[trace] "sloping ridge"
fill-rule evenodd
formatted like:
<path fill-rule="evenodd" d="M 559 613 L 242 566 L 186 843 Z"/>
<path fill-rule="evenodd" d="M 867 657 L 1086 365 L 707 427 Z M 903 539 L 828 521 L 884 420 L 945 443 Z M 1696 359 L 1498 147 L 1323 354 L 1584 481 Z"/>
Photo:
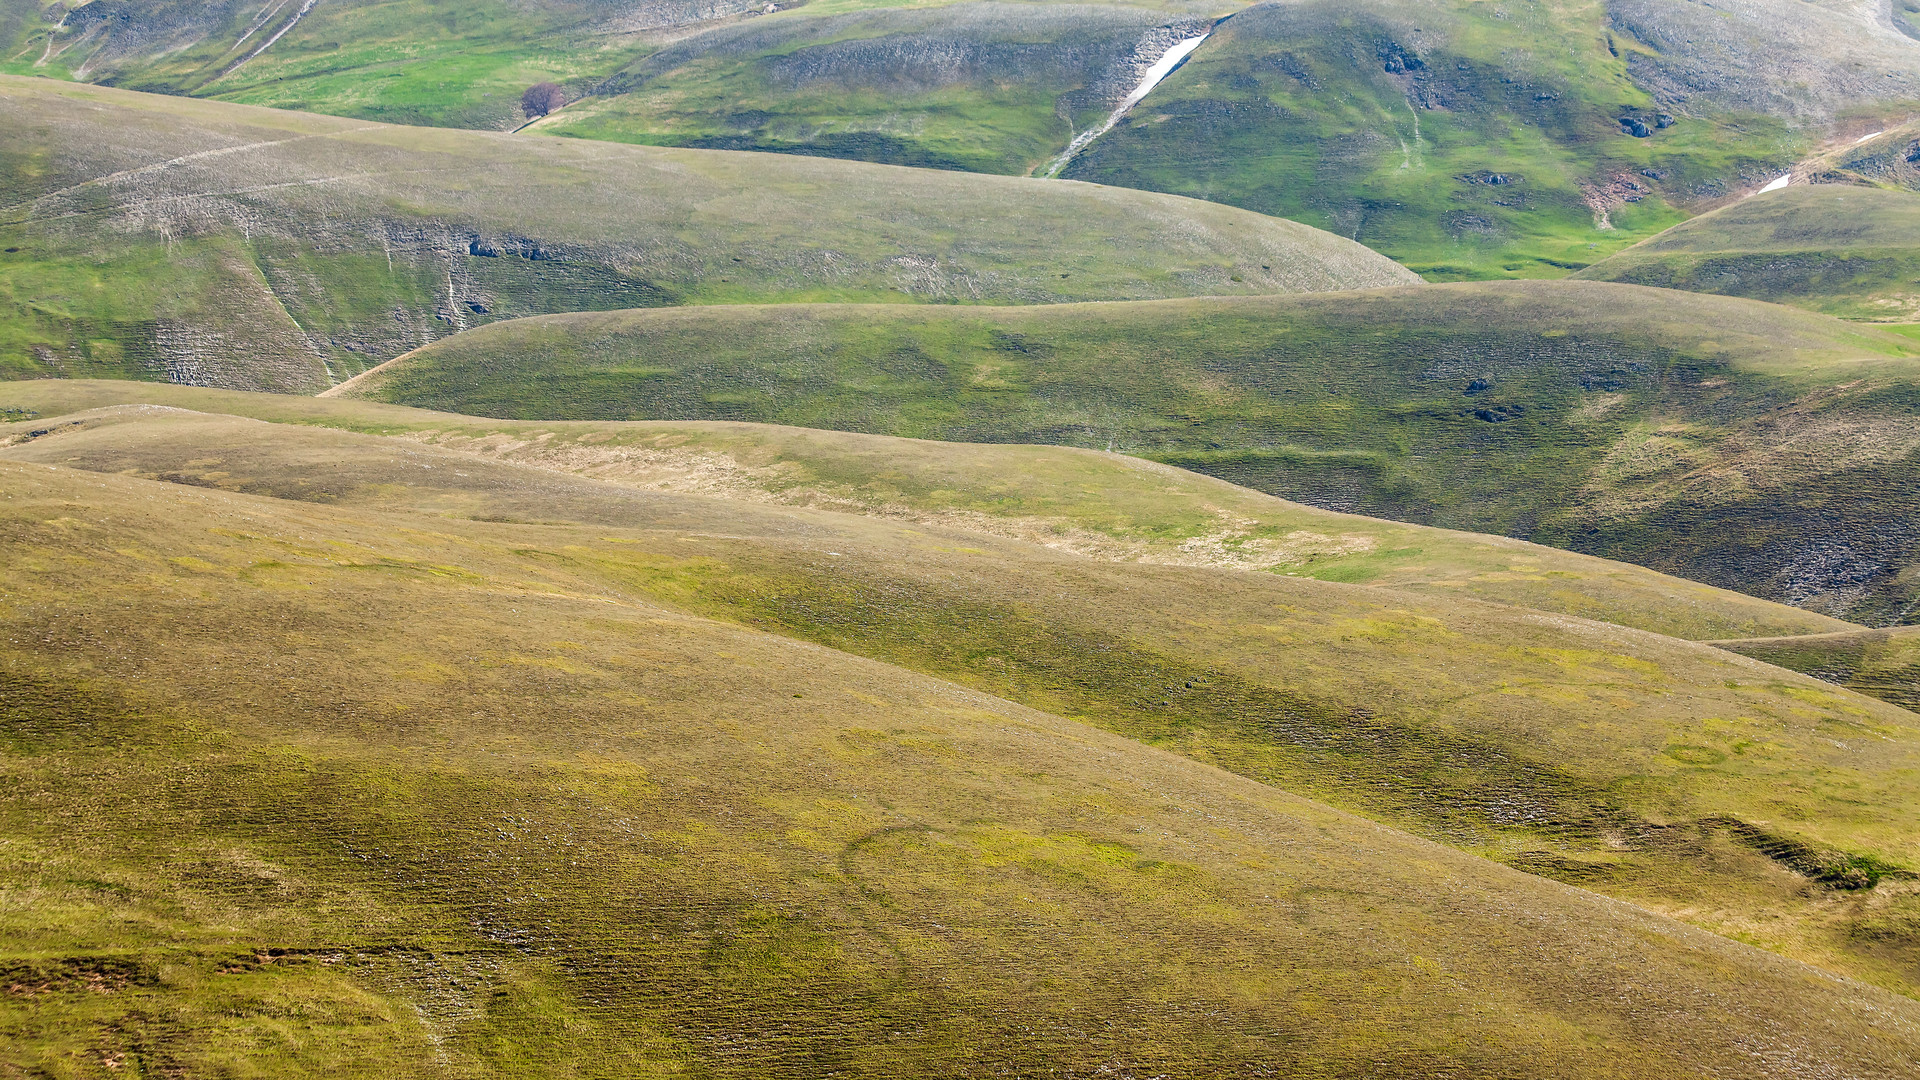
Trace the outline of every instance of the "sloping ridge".
<path fill-rule="evenodd" d="M 16 275 L 12 369 L 27 374 L 158 376 L 187 370 L 201 384 L 308 393 L 453 331 L 516 315 L 728 300 L 843 299 L 1023 303 L 1350 288 L 1418 280 L 1411 273 L 1355 243 L 1302 225 L 1194 200 L 1116 189 L 788 156 L 642 147 L 533 136 L 409 128 L 31 79 L 0 77 L 0 104 L 37 122 L 0 131 L 0 155 L 44 164 L 0 180 L 0 231 L 31 265 Z M 106 276 L 115 303 L 73 307 L 60 271 L 81 263 Z M 118 360 L 99 360 L 87 341 L 115 341 Z"/>
<path fill-rule="evenodd" d="M 1908 322 L 1920 316 L 1920 293 L 1913 281 L 1920 272 L 1920 193 L 1851 183 L 1796 184 L 1749 197 L 1680 224 L 1580 271 L 1576 277 L 1744 297 L 1797 306 L 1853 319 Z"/>
<path fill-rule="evenodd" d="M 664 598 L 746 550 L 726 536 L 750 518 L 709 499 L 627 502 L 651 523 L 515 524 L 273 498 L 7 461 L 4 717 L 9 767 L 47 794 L 7 828 L 42 851 L 37 872 L 89 874 L 54 957 L 8 957 L 10 977 L 38 990 L 10 1057 L 28 1068 L 84 1015 L 101 1051 L 190 1071 L 221 1059 L 226 1039 L 287 1030 L 334 1075 L 390 1075 L 397 1066 L 530 1076 L 588 1059 L 629 1074 L 664 1065 L 738 1077 L 949 1075 L 1113 1068 L 1187 1075 L 1323 1071 L 1388 1078 L 1442 1075 L 1901 1077 L 1920 1046 L 1914 1003 L 1558 884 L 1513 872 L 1081 724 L 889 666 L 701 617 Z M 551 476 L 476 462 L 469 477 L 439 474 L 462 456 L 383 448 L 380 439 L 240 423 L 227 437 L 294 464 L 315 439 L 345 453 L 339 480 L 384 458 L 445 492 L 500 483 L 507 502 L 549 499 Z M 809 550 L 866 532 L 828 514 L 766 515 L 763 542 Z M 182 901 L 223 905 L 218 927 L 149 917 Z M 248 641 L 250 678 L 233 678 L 234 640 Z M 925 544 L 883 527 L 862 542 Z"/>
<path fill-rule="evenodd" d="M 1920 543 L 1905 515 L 1920 457 L 1920 350 L 1902 336 L 1774 304 L 1619 284 L 1580 281 L 1435 285 L 1354 293 L 1015 308 L 831 305 L 681 309 L 549 317 L 497 325 L 437 343 L 344 388 L 340 393 L 457 412 L 521 419 L 747 420 L 966 442 L 1057 443 L 1145 456 L 1326 509 L 1517 537 L 1612 558 L 1863 623 L 1897 622 L 1913 600 Z"/>

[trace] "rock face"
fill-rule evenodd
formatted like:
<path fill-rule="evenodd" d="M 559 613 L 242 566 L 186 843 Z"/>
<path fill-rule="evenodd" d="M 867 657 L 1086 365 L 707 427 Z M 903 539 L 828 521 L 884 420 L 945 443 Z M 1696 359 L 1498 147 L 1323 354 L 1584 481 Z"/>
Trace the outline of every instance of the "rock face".
<path fill-rule="evenodd" d="M 248 28 L 248 17 L 261 6 L 236 0 L 95 0 L 67 11 L 60 25 L 68 49 L 78 49 L 89 55 L 83 69 L 90 74 L 105 74 L 128 62 L 181 50 L 219 38 L 235 39 Z"/>

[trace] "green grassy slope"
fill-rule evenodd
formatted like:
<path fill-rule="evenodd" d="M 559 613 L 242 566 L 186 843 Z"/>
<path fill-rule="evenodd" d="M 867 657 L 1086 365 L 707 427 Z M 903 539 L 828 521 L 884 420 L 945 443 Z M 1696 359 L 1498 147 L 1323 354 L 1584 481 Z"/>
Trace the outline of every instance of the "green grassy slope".
<path fill-rule="evenodd" d="M 42 0 L 0 0 L 0 70 L 400 123 L 503 129 L 524 123 L 519 97 L 531 83 L 561 82 L 575 99 L 617 77 L 639 59 L 689 36 L 793 18 L 762 19 L 763 2 L 736 0 L 360 0 L 253 4 L 224 0 L 100 0 L 68 9 Z M 1059 56 L 1065 67 L 1103 62 L 1088 56 L 1088 36 L 1043 9 L 1059 8 L 1096 23 L 1119 11 L 1119 25 L 1225 13 L 1232 5 L 1140 0 L 1132 3 L 1021 4 L 1033 17 L 1015 36 Z M 780 6 L 831 15 L 875 8 L 944 6 L 815 0 Z M 1051 113 L 1052 100 L 1029 89 L 1022 100 L 1041 116 Z M 1106 62 L 1135 43 L 1137 34 L 1100 48 Z"/>
<path fill-rule="evenodd" d="M 1408 272 L 1358 245 L 1303 226 L 1208 204 L 1129 191 L 791 157 L 664 149 L 383 125 L 0 75 L 0 106 L 36 121 L 0 129 L 0 371 L 8 375 L 112 375 L 307 393 L 454 330 L 514 315 L 697 302 L 811 299 L 1032 302 L 1350 287 L 1414 280 Z"/>
<path fill-rule="evenodd" d="M 1795 169 L 1796 178 L 1803 178 L 1815 183 L 1845 183 L 1892 189 L 1920 190 L 1920 123 L 1885 123 L 1852 130 L 1837 138 L 1833 147 L 1798 164 Z"/>
<path fill-rule="evenodd" d="M 6 947 L 5 1063 L 19 1072 L 387 1076 L 872 1076 L 1121 1071 L 1207 1076 L 1265 1068 L 1292 1075 L 1646 1077 L 1715 1072 L 1785 1078 L 1807 1068 L 1892 1080 L 1920 1049 L 1913 1003 L 1429 844 L 1090 728 L 843 654 L 696 617 L 555 553 L 585 546 L 643 564 L 652 548 L 699 551 L 672 534 L 491 524 L 321 506 L 6 463 L 3 747 L 8 892 Z"/>
<path fill-rule="evenodd" d="M 1914 493 L 1916 368 L 1907 339 L 1786 307 L 1614 284 L 1539 282 L 1466 284 L 1311 297 L 961 310 L 847 306 L 681 310 L 556 317 L 491 326 L 411 354 L 341 392 L 424 407 L 513 418 L 750 420 L 940 439 L 1077 445 L 1151 457 L 1320 507 L 1538 540 L 1869 623 L 1906 619 L 1915 590 L 1916 537 L 1904 511 Z"/>
<path fill-rule="evenodd" d="M 1909 709 L 1920 708 L 1920 631 L 1906 627 L 1808 635 L 1803 639 L 1780 637 L 1713 642 L 1721 647 L 1889 701 Z"/>
<path fill-rule="evenodd" d="M 99 0 L 83 5 L 55 5 L 39 0 L 5 0 L 10 32 L 0 36 L 0 71 L 77 79 L 164 93 L 189 94 L 402 123 L 501 128 L 521 123 L 520 95 L 533 82 L 554 81 L 583 86 L 649 48 L 653 36 L 732 17 L 759 6 L 742 0 L 619 2 L 584 0 L 467 0 L 458 4 L 402 0 L 356 0 L 254 4 L 223 0 Z"/>
<path fill-rule="evenodd" d="M 616 72 L 588 98 L 534 126 L 537 132 L 660 144 L 770 150 L 1023 175 L 1043 165 L 1082 130 L 1100 123 L 1138 82 L 1142 71 L 1174 42 L 1203 32 L 1223 10 L 1194 6 L 1185 14 L 1143 6 L 985 2 L 870 9 L 818 16 L 814 5 L 678 41 Z"/>
<path fill-rule="evenodd" d="M 1533 872 L 1569 881 L 1910 994 L 1920 992 L 1915 776 L 1920 776 L 1920 727 L 1912 714 L 1721 650 L 1621 628 L 1474 601 L 1265 574 L 1093 561 L 986 534 L 810 510 L 647 492 L 392 439 L 138 406 L 81 416 L 4 451 L 5 458 L 363 510 L 408 511 L 418 542 L 489 525 L 508 527 L 515 556 L 586 583 L 572 590 L 616 601 L 637 591 L 674 606 L 896 664 L 1132 737 Z M 460 581 L 465 563 L 435 559 L 426 570 Z"/>
<path fill-rule="evenodd" d="M 1171 40 L 1231 14 L 1188 65 L 1071 168 L 1072 176 L 1199 197 L 1299 219 L 1355 237 L 1437 278 L 1557 277 L 1775 175 L 1834 133 L 1905 117 L 1920 97 L 1920 52 L 1908 31 L 1866 6 L 1769 0 L 1711 9 L 1683 0 L 1529 0 L 1513 3 L 1318 0 L 1306 3 L 911 3 L 817 0 L 765 15 L 743 0 L 633 2 L 344 0 L 300 6 L 97 0 L 53 23 L 41 0 L 7 0 L 0 68 L 389 121 L 511 127 L 519 90 L 539 79 L 565 82 L 575 103 L 535 130 L 624 141 L 762 149 L 1014 174 L 1041 165 L 1104 115 Z M 269 50 L 232 67 L 283 28 Z"/>
<path fill-rule="evenodd" d="M 56 418 L 108 406 L 150 404 L 420 440 L 432 446 L 654 490 L 834 510 L 1017 539 L 1108 561 L 1263 571 L 1448 596 L 1462 596 L 1605 621 L 1685 639 L 1821 634 L 1858 629 L 1835 619 L 1631 566 L 1502 537 L 1456 532 L 1326 511 L 1137 458 L 1067 447 L 945 443 L 825 430 L 727 422 L 537 422 L 489 420 L 337 397 L 313 399 L 129 382 L 38 380 L 0 385 L 0 408 L 42 419 L 27 431 L 67 423 Z"/>
<path fill-rule="evenodd" d="M 1187 194 L 1292 217 L 1354 237 L 1434 279 L 1561 276 L 1678 221 L 1683 212 L 1772 179 L 1819 138 L 1839 112 L 1903 111 L 1920 93 L 1920 49 L 1871 20 L 1791 0 L 1712 8 L 1671 0 L 1431 4 L 1377 0 L 1362 4 L 1329 1 L 1259 5 L 1236 15 L 1116 130 L 1098 141 L 1067 170 L 1067 176 Z M 1643 122 L 1644 138 L 1631 135 L 1622 120 Z"/>
<path fill-rule="evenodd" d="M 1673 228 L 1582 271 L 1580 277 L 1745 297 L 1798 306 L 1856 320 L 1910 321 L 1920 314 L 1920 193 L 1867 187 L 1820 184 L 1791 187 L 1746 199 Z"/>

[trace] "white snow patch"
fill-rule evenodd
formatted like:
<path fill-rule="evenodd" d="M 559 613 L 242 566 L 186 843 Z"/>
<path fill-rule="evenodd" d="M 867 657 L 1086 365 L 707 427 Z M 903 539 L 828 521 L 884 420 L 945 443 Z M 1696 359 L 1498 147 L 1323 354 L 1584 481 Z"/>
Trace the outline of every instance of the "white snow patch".
<path fill-rule="evenodd" d="M 1762 188 L 1759 193 L 1766 193 L 1786 188 L 1789 184 L 1793 175 L 1789 173 L 1781 176 L 1772 181 Z"/>
<path fill-rule="evenodd" d="M 1109 131 L 1137 104 L 1143 99 L 1210 35 L 1210 31 L 1176 43 L 1148 68 L 1139 84 L 1108 117 L 1100 127 L 1082 133 L 1075 137 L 1063 153 L 1054 159 L 1042 175 L 1048 177 L 1056 176 L 1076 155 L 1095 139 Z"/>

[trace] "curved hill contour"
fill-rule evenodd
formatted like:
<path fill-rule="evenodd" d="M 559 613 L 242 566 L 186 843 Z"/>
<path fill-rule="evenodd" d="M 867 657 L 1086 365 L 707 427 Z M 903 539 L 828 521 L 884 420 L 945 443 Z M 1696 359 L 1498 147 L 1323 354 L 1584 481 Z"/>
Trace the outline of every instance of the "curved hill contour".
<path fill-rule="evenodd" d="M 310 392 L 453 331 L 514 315 L 701 302 L 823 299 L 1019 303 L 1351 288 L 1415 281 L 1413 274 L 1355 243 L 1305 226 L 1214 204 L 1127 190 L 796 157 L 655 148 L 477 132 L 402 127 L 31 79 L 0 77 L 0 108 L 35 121 L 0 129 L 0 276 L 0 369 L 16 376 L 108 374 L 254 389 Z"/>
<path fill-rule="evenodd" d="M 494 325 L 409 354 L 333 392 L 450 411 L 524 419 L 692 419 L 747 420 L 961 441 L 1057 443 L 1154 457 L 1314 506 L 1548 542 L 1864 622 L 1899 622 L 1912 597 L 1920 543 L 1904 510 L 1920 482 L 1920 365 L 1907 338 L 1828 317 L 1750 301 L 1593 281 L 1439 285 L 1313 296 L 969 309 L 844 305 L 683 309 L 559 316 Z"/>
<path fill-rule="evenodd" d="M 1730 196 L 1756 189 L 1828 139 L 1902 121 L 1920 90 L 1920 16 L 1889 0 L 1600 0 L 1493 4 L 1469 0 L 1290 0 L 1278 3 L 1141 0 L 1120 3 L 686 0 L 333 0 L 245 5 L 233 0 L 96 0 L 79 6 L 18 0 L 0 8 L 0 69 L 386 121 L 503 129 L 521 125 L 520 93 L 536 82 L 562 83 L 567 104 L 534 128 L 609 140 L 767 150 L 1008 174 L 1041 168 L 1103 117 L 1174 40 L 1215 31 L 1179 71 L 1069 166 L 1075 178 L 1180 193 L 1298 219 L 1361 241 L 1436 279 L 1561 276 Z"/>
<path fill-rule="evenodd" d="M 634 924 L 634 905 L 599 903 L 604 922 L 576 910 L 603 868 L 656 868 L 645 855 L 685 854 L 642 881 L 713 867 L 709 848 L 650 847 L 667 836 L 760 838 L 742 873 L 773 888 L 784 849 L 886 873 L 935 886 L 908 851 L 859 843 L 902 811 L 902 775 L 920 776 L 884 745 L 922 755 L 940 791 L 1000 789 L 990 762 L 886 699 L 887 677 L 833 665 L 850 653 L 1137 740 L 1539 874 L 1576 884 L 1910 994 L 1920 985 L 1915 779 L 1920 733 L 1912 713 L 1701 644 L 1499 604 L 1218 568 L 1114 564 L 971 530 L 632 488 L 401 439 L 139 405 L 10 425 L 0 467 L 30 470 L 11 483 L 10 649 L 92 659 L 89 669 L 205 709 L 275 688 L 261 734 L 286 720 L 331 734 L 343 752 L 367 754 L 386 736 L 421 765 L 487 772 L 489 760 L 553 797 L 586 783 L 610 803 L 571 804 L 497 859 L 451 858 L 436 886 L 403 828 L 370 849 L 402 858 L 391 895 L 459 913 L 471 882 L 504 873 L 505 897 L 480 897 L 483 927 L 516 943 L 528 909 L 563 941 Z M 792 820 L 721 794 L 725 745 L 738 748 L 748 778 L 775 769 L 794 782 Z M 393 797 L 366 809 L 324 801 L 361 827 L 430 806 L 446 780 L 396 781 L 370 762 L 365 774 Z M 710 618 L 713 676 L 668 658 L 655 634 L 677 613 Z M 116 583 L 97 607 L 48 613 L 58 624 L 31 634 L 46 583 L 81 574 Z M 854 740 L 840 751 L 782 752 L 762 721 L 781 729 L 810 716 Z M 635 857 L 565 843 L 602 820 L 597 804 L 641 833 Z M 494 730 L 558 739 L 583 771 L 556 773 Z M 748 627 L 823 646 L 819 653 L 746 653 Z M 265 828 L 300 826 L 313 799 L 267 799 Z M 807 797 L 822 768 L 873 772 L 868 783 Z M 258 658 L 197 659 L 200 649 L 227 648 L 245 621 Z M 52 506 L 20 494 L 35 481 L 78 473 Z M 1098 838 L 1112 802 L 1081 802 L 1080 827 Z M 621 769 L 625 749 L 655 742 L 639 776 Z M 638 924 L 675 942 L 691 929 L 672 918 Z M 538 908 L 517 888 L 524 874 L 549 883 Z M 1090 988 L 1067 1005 L 1113 1003 L 1112 991 Z M 820 845 L 850 814 L 851 844 Z M 901 720 L 863 720 L 874 696 Z M 82 512 L 111 487 L 117 511 Z M 481 838 L 499 795 L 479 796 Z M 551 845 L 555 861 L 514 869 Z M 1282 918 L 1284 933 L 1322 937 Z M 631 972 L 612 950 L 613 980 Z"/>
<path fill-rule="evenodd" d="M 1794 185 L 1748 198 L 1678 225 L 1581 271 L 1577 277 L 1745 297 L 1798 306 L 1853 319 L 1909 322 L 1920 316 L 1920 195 L 1912 191 L 1840 184 Z"/>
<path fill-rule="evenodd" d="M 1830 682 L 1914 710 L 1920 710 L 1920 627 L 1901 626 L 1795 636 L 1715 641 L 1711 644 Z"/>
<path fill-rule="evenodd" d="M 1200 474 L 1130 456 L 1063 446 L 942 442 L 800 427 L 714 421 L 515 421 L 436 412 L 333 395 L 314 398 L 95 380 L 37 380 L 0 386 L 0 407 L 49 418 L 126 405 L 154 405 L 395 436 L 492 460 L 561 471 L 649 491 L 716 496 L 758 504 L 815 507 L 1017 539 L 1105 561 L 1263 572 L 1500 603 L 1603 621 L 1686 640 L 1825 634 L 1861 628 L 1830 617 L 1625 564 L 1527 542 L 1340 513 L 1291 502 Z"/>
<path fill-rule="evenodd" d="M 192 1075 L 245 1071 L 264 1059 L 284 1074 L 339 1076 L 845 1078 L 1067 1073 L 1344 1075 L 1396 1080 L 1448 1075 L 1657 1080 L 1679 1075 L 1902 1080 L 1920 1047 L 1920 1008 L 1907 999 L 1560 884 L 1528 876 L 1094 728 L 871 660 L 702 617 L 622 580 L 620 567 L 698 555 L 713 543 L 697 513 L 671 532 L 470 522 L 280 500 L 10 461 L 2 465 L 0 686 L 6 772 L 28 796 L 0 805 L 10 848 L 0 881 L 37 901 L 9 911 L 4 962 L 18 992 L 0 1000 L 0 1063 L 21 1073 L 138 1068 Z M 557 561 L 555 548 L 605 556 L 604 570 Z"/>

